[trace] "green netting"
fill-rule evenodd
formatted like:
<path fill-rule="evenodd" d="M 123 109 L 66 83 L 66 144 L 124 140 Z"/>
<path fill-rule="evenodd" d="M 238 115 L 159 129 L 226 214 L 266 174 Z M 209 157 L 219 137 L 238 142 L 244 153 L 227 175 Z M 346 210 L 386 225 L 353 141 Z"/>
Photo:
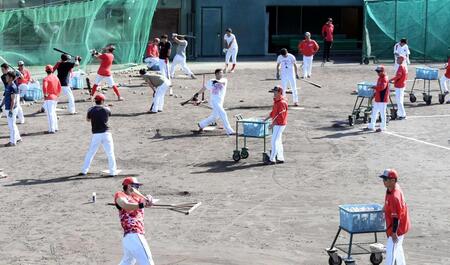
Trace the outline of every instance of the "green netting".
<path fill-rule="evenodd" d="M 393 47 L 401 38 L 406 37 L 408 40 L 408 45 L 411 51 L 411 58 L 418 60 L 446 60 L 449 52 L 450 42 L 450 32 L 449 28 L 450 16 L 450 9 L 448 5 L 448 1 L 436 0 L 365 0 L 364 6 L 365 12 L 364 39 L 364 45 L 363 49 L 366 56 L 375 56 L 381 59 L 393 59 Z"/>
<path fill-rule="evenodd" d="M 121 63 L 140 62 L 145 51 L 149 36 L 152 19 L 158 0 L 95 0 L 51 6 L 10 10 L 0 12 L 0 55 L 12 64 L 22 59 L 27 65 L 42 65 L 55 62 L 61 55 L 52 49 L 57 48 L 84 57 L 82 64 L 90 62 L 90 49 L 99 49 L 110 43 L 116 44 L 115 63 Z"/>

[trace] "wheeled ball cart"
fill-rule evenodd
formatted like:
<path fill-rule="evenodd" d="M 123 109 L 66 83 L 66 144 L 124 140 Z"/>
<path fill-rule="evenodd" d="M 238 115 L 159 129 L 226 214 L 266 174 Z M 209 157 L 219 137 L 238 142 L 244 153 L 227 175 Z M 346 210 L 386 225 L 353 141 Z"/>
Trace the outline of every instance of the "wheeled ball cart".
<path fill-rule="evenodd" d="M 409 94 L 410 102 L 413 103 L 417 101 L 417 98 L 414 93 L 414 89 L 417 82 L 423 81 L 423 85 L 422 98 L 426 105 L 430 105 L 432 101 L 432 97 L 431 92 L 432 92 L 431 85 L 431 81 L 436 80 L 438 84 L 439 88 L 439 93 L 438 95 L 439 103 L 442 104 L 445 102 L 445 98 L 446 94 L 442 90 L 438 77 L 439 71 L 438 69 L 426 67 L 416 67 L 416 75 L 414 79 L 413 85 Z"/>

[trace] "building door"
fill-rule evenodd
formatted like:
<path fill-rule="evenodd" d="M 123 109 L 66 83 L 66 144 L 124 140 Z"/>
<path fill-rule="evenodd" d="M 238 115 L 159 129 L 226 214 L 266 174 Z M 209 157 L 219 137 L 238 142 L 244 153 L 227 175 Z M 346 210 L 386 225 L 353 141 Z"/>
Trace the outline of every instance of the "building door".
<path fill-rule="evenodd" d="M 208 7 L 206 8 L 202 8 L 202 19 L 201 21 L 202 25 L 201 56 L 221 56 L 222 44 L 222 9 L 219 7 Z"/>

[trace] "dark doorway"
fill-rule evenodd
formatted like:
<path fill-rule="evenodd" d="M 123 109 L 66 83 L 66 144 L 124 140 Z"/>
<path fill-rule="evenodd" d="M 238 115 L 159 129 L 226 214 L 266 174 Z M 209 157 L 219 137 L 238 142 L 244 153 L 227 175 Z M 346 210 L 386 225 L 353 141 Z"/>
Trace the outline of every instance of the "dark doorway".
<path fill-rule="evenodd" d="M 202 28 L 201 33 L 202 34 L 201 41 L 201 56 L 221 56 L 222 44 L 222 9 L 219 7 L 209 7 L 207 8 L 202 8 L 201 25 Z"/>
<path fill-rule="evenodd" d="M 163 34 L 167 34 L 169 35 L 172 33 L 179 33 L 180 9 L 157 9 L 154 14 L 152 24 L 150 35 L 150 39 L 155 37 L 159 37 Z"/>

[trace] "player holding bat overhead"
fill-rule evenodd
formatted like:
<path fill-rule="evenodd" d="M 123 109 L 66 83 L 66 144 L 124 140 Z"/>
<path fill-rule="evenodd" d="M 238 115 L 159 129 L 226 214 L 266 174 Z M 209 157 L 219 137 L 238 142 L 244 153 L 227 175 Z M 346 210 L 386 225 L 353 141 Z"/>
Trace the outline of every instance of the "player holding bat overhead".
<path fill-rule="evenodd" d="M 57 62 L 53 68 L 53 71 L 57 70 L 58 71 L 57 75 L 61 85 L 63 93 L 68 97 L 68 112 L 71 114 L 76 114 L 75 104 L 75 100 L 72 91 L 70 87 L 70 76 L 71 72 L 74 67 L 79 65 L 80 57 L 76 56 L 73 61 L 71 56 L 65 53 L 61 54 L 61 60 Z"/>

